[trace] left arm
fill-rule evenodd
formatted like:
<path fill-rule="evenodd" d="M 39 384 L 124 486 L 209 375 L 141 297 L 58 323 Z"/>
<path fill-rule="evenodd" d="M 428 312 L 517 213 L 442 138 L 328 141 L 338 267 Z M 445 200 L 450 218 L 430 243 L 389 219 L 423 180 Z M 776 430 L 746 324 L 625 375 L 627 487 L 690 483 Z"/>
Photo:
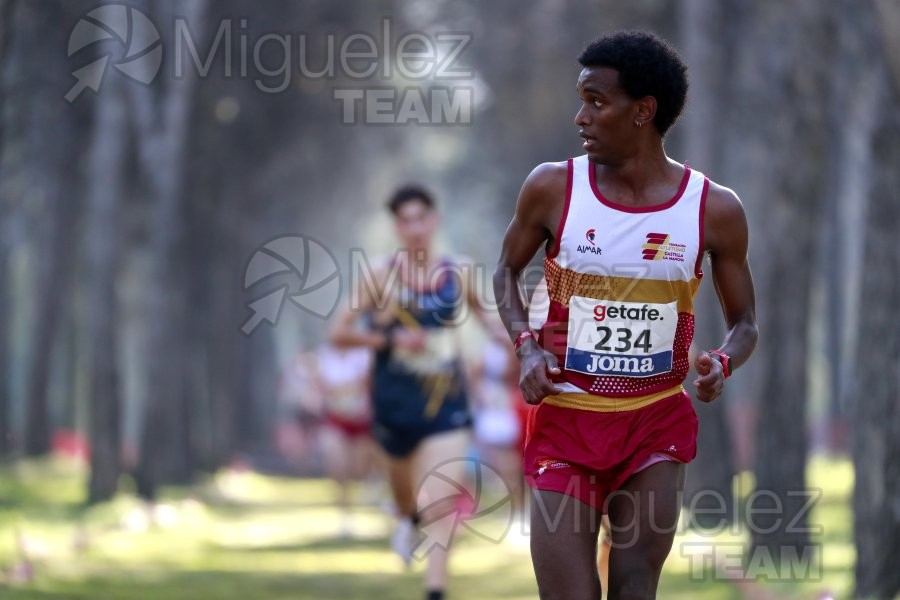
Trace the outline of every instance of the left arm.
<path fill-rule="evenodd" d="M 496 312 L 489 307 L 482 294 L 483 289 L 478 286 L 475 280 L 477 271 L 471 262 L 467 261 L 463 266 L 464 284 L 466 291 L 466 300 L 469 309 L 479 321 L 490 338 L 498 342 L 505 348 L 512 348 L 509 337 Z"/>
<path fill-rule="evenodd" d="M 727 329 L 726 337 L 719 350 L 730 357 L 733 370 L 748 360 L 757 343 L 758 333 L 755 312 L 755 299 L 753 283 L 748 260 L 748 229 L 746 216 L 741 203 L 737 196 L 729 189 L 710 183 L 705 214 L 704 227 L 705 250 L 709 251 L 715 288 L 723 311 Z M 694 382 L 700 401 L 710 402 L 719 396 L 724 384 L 723 367 L 714 355 L 702 351 L 695 364 L 699 376 Z"/>

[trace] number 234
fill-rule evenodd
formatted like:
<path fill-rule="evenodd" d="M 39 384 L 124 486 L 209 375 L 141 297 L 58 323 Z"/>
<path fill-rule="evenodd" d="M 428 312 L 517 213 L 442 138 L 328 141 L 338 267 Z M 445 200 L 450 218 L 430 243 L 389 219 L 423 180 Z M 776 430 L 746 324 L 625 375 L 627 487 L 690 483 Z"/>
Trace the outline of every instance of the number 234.
<path fill-rule="evenodd" d="M 618 328 L 614 330 L 605 326 L 598 326 L 597 330 L 602 336 L 601 340 L 595 345 L 595 350 L 622 352 L 626 352 L 634 348 L 642 350 L 645 353 L 649 353 L 652 346 L 650 340 L 650 330 L 646 329 L 638 333 L 637 337 L 632 342 L 632 331 L 627 328 Z M 614 334 L 615 331 L 617 345 L 613 348 L 608 345 Z"/>

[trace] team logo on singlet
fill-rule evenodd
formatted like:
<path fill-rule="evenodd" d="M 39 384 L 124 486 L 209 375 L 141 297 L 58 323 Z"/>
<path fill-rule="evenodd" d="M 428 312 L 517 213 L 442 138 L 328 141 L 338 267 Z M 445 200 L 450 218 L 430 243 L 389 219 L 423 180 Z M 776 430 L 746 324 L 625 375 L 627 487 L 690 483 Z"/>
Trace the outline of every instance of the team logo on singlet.
<path fill-rule="evenodd" d="M 661 233 L 647 233 L 647 241 L 642 247 L 642 258 L 645 260 L 666 260 L 678 262 L 684 262 L 684 255 L 686 251 L 686 245 L 671 242 L 669 234 Z"/>
<path fill-rule="evenodd" d="M 596 246 L 596 230 L 593 228 L 589 228 L 585 234 L 585 238 L 589 243 L 589 245 L 578 245 L 576 250 L 580 253 L 590 253 L 598 255 L 602 254 L 602 249 Z"/>

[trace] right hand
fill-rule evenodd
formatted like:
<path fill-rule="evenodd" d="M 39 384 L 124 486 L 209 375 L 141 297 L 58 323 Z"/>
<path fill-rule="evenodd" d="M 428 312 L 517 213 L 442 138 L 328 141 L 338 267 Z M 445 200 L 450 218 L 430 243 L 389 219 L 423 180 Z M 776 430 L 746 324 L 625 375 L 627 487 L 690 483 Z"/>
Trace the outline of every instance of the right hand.
<path fill-rule="evenodd" d="M 545 397 L 562 393 L 564 392 L 550 381 L 549 375 L 558 375 L 562 372 L 558 366 L 556 357 L 551 353 L 541 348 L 536 343 L 528 342 L 528 353 L 521 359 L 520 380 L 519 385 L 526 403 L 533 405 L 539 404 Z"/>
<path fill-rule="evenodd" d="M 709 353 L 703 352 L 697 359 L 694 366 L 699 376 L 693 381 L 694 385 L 697 390 L 697 399 L 708 404 L 717 398 L 723 390 L 725 378 L 721 362 L 711 357 Z"/>
<path fill-rule="evenodd" d="M 394 347 L 401 350 L 405 350 L 413 352 L 421 352 L 426 349 L 427 335 L 424 329 L 412 329 L 404 327 L 399 327 L 391 332 L 391 342 Z"/>

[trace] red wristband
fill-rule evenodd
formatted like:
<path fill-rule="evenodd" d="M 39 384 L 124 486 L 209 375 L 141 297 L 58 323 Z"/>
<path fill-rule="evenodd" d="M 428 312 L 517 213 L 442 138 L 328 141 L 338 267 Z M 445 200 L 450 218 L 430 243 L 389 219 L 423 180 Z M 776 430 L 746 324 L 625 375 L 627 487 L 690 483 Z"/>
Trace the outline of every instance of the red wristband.
<path fill-rule="evenodd" d="M 708 353 L 713 354 L 719 357 L 719 361 L 723 368 L 723 374 L 726 379 L 730 377 L 732 373 L 731 362 L 731 358 L 726 354 L 718 350 L 709 350 Z"/>
<path fill-rule="evenodd" d="M 518 350 L 527 339 L 536 339 L 535 335 L 531 329 L 527 329 L 520 332 L 514 341 L 514 350 Z"/>

